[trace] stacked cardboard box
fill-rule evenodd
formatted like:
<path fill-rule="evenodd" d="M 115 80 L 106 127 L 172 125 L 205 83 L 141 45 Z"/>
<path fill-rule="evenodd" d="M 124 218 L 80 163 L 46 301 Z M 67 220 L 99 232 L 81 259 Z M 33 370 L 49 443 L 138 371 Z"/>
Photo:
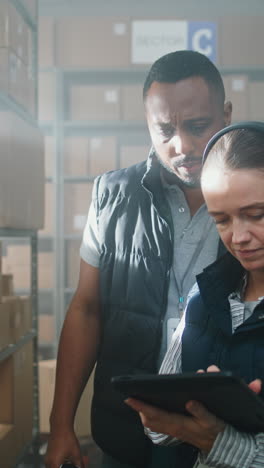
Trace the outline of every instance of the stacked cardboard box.
<path fill-rule="evenodd" d="M 65 198 L 64 202 L 65 210 L 65 231 L 67 234 L 74 233 L 81 233 L 85 225 L 86 220 L 89 206 L 91 201 L 92 191 L 92 184 L 86 183 L 72 184 L 70 183 L 65 186 Z"/>
<path fill-rule="evenodd" d="M 40 314 L 38 320 L 38 340 L 40 345 L 48 345 L 52 346 L 54 344 L 55 340 L 55 319 L 54 315 L 42 314 Z"/>
<path fill-rule="evenodd" d="M 36 84 L 32 70 L 32 52 L 31 48 L 32 40 L 32 31 L 12 3 L 6 0 L 0 1 L 0 68 L 1 72 L 0 87 L 0 91 L 7 93 L 33 115 L 36 116 L 36 111 L 35 94 Z"/>
<path fill-rule="evenodd" d="M 249 117 L 249 80 L 247 75 L 234 74 L 230 74 L 223 77 L 226 95 L 226 101 L 231 101 L 233 109 L 232 114 L 232 121 L 234 122 L 243 120 L 247 120 Z"/>
<path fill-rule="evenodd" d="M 30 249 L 29 245 L 9 245 L 6 250 L 7 254 L 3 259 L 3 272 L 6 274 L 12 274 L 14 287 L 15 291 L 22 290 L 29 290 L 31 278 L 30 263 Z M 51 289 L 54 285 L 54 281 L 53 252 L 39 252 L 38 257 L 38 285 L 40 289 Z"/>
<path fill-rule="evenodd" d="M 15 352 L 12 356 L 0 362 L 0 391 L 2 404 L 0 406 L 0 445 L 1 463 L 4 468 L 13 468 L 18 457 L 24 449 L 32 440 L 33 416 L 33 347 L 31 341 Z"/>
<path fill-rule="evenodd" d="M 32 309 L 31 298 L 28 296 L 22 296 L 14 295 L 13 278 L 13 274 L 3 274 L 0 268 L 1 287 L 0 308 L 0 351 L 10 344 L 14 344 L 18 342 L 20 338 L 28 333 L 32 327 Z"/>
<path fill-rule="evenodd" d="M 55 77 L 53 73 L 49 71 L 42 71 L 39 73 L 38 86 L 38 93 L 39 91 L 38 100 L 39 104 L 38 109 L 38 116 L 39 120 L 44 122 L 47 121 L 49 122 L 54 120 L 56 116 L 56 100 L 55 81 Z"/>
<path fill-rule="evenodd" d="M 80 241 L 70 240 L 68 240 L 66 246 L 66 260 L 67 270 L 66 287 L 68 288 L 75 289 L 77 286 L 79 276 L 80 266 L 80 252 L 79 254 L 80 246 Z"/>
<path fill-rule="evenodd" d="M 13 468 L 18 456 L 24 448 L 32 439 L 33 413 L 33 346 L 31 340 L 27 344 L 14 351 L 12 355 L 4 360 L 0 360 L 0 393 L 1 397 L 0 414 L 0 451 L 2 463 L 5 468 Z M 32 316 L 31 301 L 30 297 L 22 297 L 14 295 L 13 282 L 13 276 L 2 274 L 1 265 L 1 254 L 0 257 L 0 275 L 1 281 L 0 310 L 0 352 L 5 348 L 11 344 L 15 344 L 32 329 Z"/>
<path fill-rule="evenodd" d="M 49 236 L 53 235 L 54 229 L 54 206 L 55 202 L 54 191 L 54 185 L 51 183 L 47 182 L 46 184 L 45 182 L 45 203 L 44 228 L 39 231 L 40 235 Z"/>
<path fill-rule="evenodd" d="M 64 141 L 64 173 L 68 176 L 85 176 L 87 175 L 93 177 L 107 171 L 115 169 L 116 165 L 117 142 L 115 136 L 91 137 L 92 138 L 71 136 L 66 138 Z"/>
<path fill-rule="evenodd" d="M 4 227 L 22 229 L 38 229 L 43 226 L 44 216 L 44 143 L 43 136 L 37 127 L 32 126 L 22 119 L 11 112 L 5 111 L 0 111 L 0 185 L 1 189 L 0 210 L 0 227 Z"/>
<path fill-rule="evenodd" d="M 113 68 L 128 66 L 130 61 L 130 21 L 126 18 L 96 17 L 60 17 L 57 22 L 57 35 L 56 52 L 57 66 L 62 67 Z"/>
<path fill-rule="evenodd" d="M 252 81 L 249 85 L 249 116 L 250 120 L 264 120 L 264 81 Z"/>
<path fill-rule="evenodd" d="M 150 149 L 150 145 L 130 145 L 128 146 L 122 146 L 120 150 L 120 166 L 121 168 L 128 167 L 134 164 L 138 163 L 147 159 Z"/>
<path fill-rule="evenodd" d="M 52 404 L 55 385 L 56 363 L 56 359 L 39 361 L 39 406 L 40 428 L 40 433 L 49 433 L 50 429 L 49 422 L 49 417 Z M 90 421 L 90 414 L 93 391 L 93 374 L 92 374 L 81 398 L 78 408 L 75 421 L 75 428 L 77 436 L 81 437 L 86 436 L 91 434 Z"/>

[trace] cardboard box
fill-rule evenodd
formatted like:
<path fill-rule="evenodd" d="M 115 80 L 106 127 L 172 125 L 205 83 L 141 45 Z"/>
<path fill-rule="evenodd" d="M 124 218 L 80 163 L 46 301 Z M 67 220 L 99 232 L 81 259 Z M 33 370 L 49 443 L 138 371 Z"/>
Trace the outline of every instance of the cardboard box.
<path fill-rule="evenodd" d="M 129 66 L 130 60 L 130 25 L 129 20 L 124 18 L 96 17 L 75 17 L 60 17 L 57 22 L 57 37 L 56 62 L 59 67 L 110 68 L 116 68 Z"/>
<path fill-rule="evenodd" d="M 29 58 L 29 42 L 28 38 L 29 34 L 29 29 L 23 18 L 12 4 L 12 3 L 5 0 L 0 1 L 0 48 L 9 48 L 26 64 L 28 64 Z"/>
<path fill-rule="evenodd" d="M 125 85 L 127 86 L 122 86 L 121 91 L 121 119 L 127 121 L 139 121 L 137 122 L 145 121 L 145 116 L 144 109 L 142 93 L 143 95 L 143 89 L 141 85 Z"/>
<path fill-rule="evenodd" d="M 116 138 L 111 136 L 107 137 L 94 137 L 90 138 L 84 137 L 77 137 L 67 137 L 64 141 L 64 174 L 70 176 L 83 176 L 87 175 L 91 176 L 95 176 L 99 174 L 116 168 L 116 155 L 117 149 Z"/>
<path fill-rule="evenodd" d="M 2 303 L 0 303 L 0 350 L 4 349 L 7 346 L 14 341 L 11 326 L 11 310 L 12 308 L 10 304 Z"/>
<path fill-rule="evenodd" d="M 19 299 L 14 296 L 7 296 L 2 298 L 3 304 L 1 305 L 5 306 L 5 312 L 9 319 L 8 327 L 10 332 L 8 333 L 9 337 L 8 342 L 15 344 L 23 335 L 23 320 L 21 304 L 19 301 Z"/>
<path fill-rule="evenodd" d="M 33 100 L 32 90 L 34 89 L 35 83 L 29 75 L 29 70 L 28 65 L 25 65 L 19 57 L 9 48 L 2 48 L 0 51 L 0 91 L 8 95 L 27 110 L 32 113 Z"/>
<path fill-rule="evenodd" d="M 22 452 L 24 448 L 32 439 L 33 417 L 33 354 L 32 341 L 17 351 L 9 358 L 0 362 L 0 392 L 1 396 L 0 415 L 0 450 L 2 463 L 5 468 L 13 468 L 16 462 L 18 457 Z"/>
<path fill-rule="evenodd" d="M 52 177 L 54 173 L 54 166 L 55 166 L 54 162 L 56 157 L 55 140 L 53 136 L 46 136 L 44 137 L 45 157 L 45 176 L 48 177 Z"/>
<path fill-rule="evenodd" d="M 16 435 L 16 440 L 17 454 L 21 453 L 26 445 L 32 440 L 33 420 L 33 346 L 32 342 L 29 342 L 14 354 L 13 358 L 14 360 L 14 423 Z"/>
<path fill-rule="evenodd" d="M 89 144 L 89 164 L 88 173 L 92 176 L 96 176 L 105 172 L 110 171 L 116 169 L 116 164 L 117 156 L 116 158 L 117 148 L 116 137 L 108 136 L 110 137 L 94 137 L 90 139 Z"/>
<path fill-rule="evenodd" d="M 54 256 L 53 252 L 39 252 L 38 257 L 38 285 L 39 289 L 52 289 L 54 286 Z"/>
<path fill-rule="evenodd" d="M 39 406 L 40 428 L 40 433 L 49 433 L 50 429 L 49 422 L 49 418 L 52 405 L 55 385 L 56 361 L 56 359 L 52 360 L 39 361 Z M 93 392 L 93 373 L 87 384 L 78 407 L 75 420 L 75 428 L 77 436 L 80 437 L 91 435 L 90 418 L 90 411 Z"/>
<path fill-rule="evenodd" d="M 73 85 L 70 90 L 70 120 L 92 120 L 94 121 L 99 120 L 105 121 L 120 120 L 120 87 L 114 85 L 105 86 L 107 85 Z"/>
<path fill-rule="evenodd" d="M 14 365 L 13 356 L 0 362 L 0 391 L 2 404 L 0 406 L 0 424 L 14 424 L 14 387 L 13 383 Z"/>
<path fill-rule="evenodd" d="M 31 250 L 29 245 L 23 245 L 21 244 L 13 245 L 12 244 L 7 246 L 7 259 L 8 264 L 12 266 L 15 265 L 26 265 L 26 266 L 30 265 L 31 256 Z"/>
<path fill-rule="evenodd" d="M 7 255 L 3 259 L 3 272 L 7 275 L 12 275 L 13 279 L 13 289 L 16 291 L 22 289 L 29 290 L 31 285 L 30 249 L 29 245 L 8 245 L 7 250 Z"/>
<path fill-rule="evenodd" d="M 31 330 L 33 326 L 32 319 L 32 301 L 30 296 L 19 296 L 19 299 L 21 303 L 23 318 L 23 334 L 27 333 Z"/>
<path fill-rule="evenodd" d="M 2 275 L 3 277 L 2 272 L 2 244 L 0 240 L 0 304 L 2 300 L 3 290 L 3 280 Z"/>
<path fill-rule="evenodd" d="M 40 131 L 12 113 L 4 111 L 0 113 L 0 221 L 0 227 L 5 227 L 21 229 L 37 229 L 43 227 L 44 215 L 44 153 L 43 138 Z"/>
<path fill-rule="evenodd" d="M 7 256 L 3 260 L 4 267 L 3 268 L 6 275 L 13 275 L 13 283 L 15 291 L 23 289 L 30 290 L 31 281 L 30 247 L 26 245 L 9 245 L 7 249 Z M 38 252 L 38 287 L 41 289 L 51 289 L 54 285 L 54 259 L 53 252 Z"/>
<path fill-rule="evenodd" d="M 89 171 L 89 139 L 86 137 L 68 137 L 64 139 L 64 146 L 63 150 L 64 158 L 64 174 L 68 176 L 83 176 L 88 175 Z"/>
<path fill-rule="evenodd" d="M 30 266 L 26 265 L 9 265 L 8 269 L 13 272 L 13 276 L 14 290 L 17 291 L 25 290 L 28 291 L 30 290 L 31 282 L 31 273 Z M 54 277 L 53 264 L 47 265 L 42 265 L 38 264 L 38 285 L 39 289 L 52 289 L 54 286 Z"/>
<path fill-rule="evenodd" d="M 12 265 L 8 263 L 4 263 L 4 271 L 8 274 L 12 274 L 13 276 L 14 291 L 24 290 L 28 291 L 30 290 L 31 282 L 31 270 L 30 265 Z"/>
<path fill-rule="evenodd" d="M 232 116 L 232 120 L 233 122 L 245 120 L 249 119 L 249 88 L 248 77 L 245 75 L 225 75 L 223 79 L 226 95 L 226 101 L 231 101 L 233 107 Z"/>
<path fill-rule="evenodd" d="M 243 16 L 233 16 L 227 15 L 221 18 L 219 42 L 219 64 L 224 67 L 229 67 L 233 68 L 238 67 L 260 67 L 263 63 L 263 43 L 264 39 L 263 16 L 251 16 L 247 15 Z"/>
<path fill-rule="evenodd" d="M 39 16 L 39 28 L 38 47 L 38 51 L 39 67 L 50 67 L 54 66 L 54 49 L 55 45 L 54 38 L 54 18 L 45 16 Z"/>
<path fill-rule="evenodd" d="M 49 71 L 42 71 L 39 73 L 38 90 L 39 94 L 38 95 L 38 120 L 45 122 L 50 122 L 55 120 L 56 114 L 56 101 L 55 80 L 55 76 L 53 72 Z"/>
<path fill-rule="evenodd" d="M 9 318 L 9 343 L 15 343 L 23 336 L 31 330 L 32 326 L 32 311 L 31 300 L 29 297 L 9 296 L 4 296 L 2 305 L 6 308 L 5 312 Z"/>
<path fill-rule="evenodd" d="M 66 245 L 66 255 L 67 275 L 66 282 L 67 288 L 70 288 L 75 289 L 77 286 L 78 281 L 79 277 L 80 267 L 80 241 L 75 241 L 71 240 L 73 241 L 68 241 Z"/>
<path fill-rule="evenodd" d="M 92 183 L 81 183 L 77 184 L 67 184 L 65 187 L 65 199 L 64 203 L 65 209 L 65 232 L 67 233 L 82 232 L 86 223 L 88 211 L 91 202 L 92 190 Z"/>
<path fill-rule="evenodd" d="M 148 156 L 150 149 L 150 145 L 142 145 L 138 146 L 134 145 L 129 145 L 131 146 L 122 146 L 120 150 L 120 167 L 123 168 L 128 167 L 139 162 L 146 160 Z"/>
<path fill-rule="evenodd" d="M 44 224 L 44 228 L 39 231 L 40 235 L 45 235 L 49 236 L 53 234 L 54 228 L 54 208 L 55 204 L 54 193 L 54 187 L 52 183 L 46 183 L 45 186 L 45 207 Z"/>
<path fill-rule="evenodd" d="M 53 315 L 46 315 L 40 314 L 38 320 L 38 338 L 40 345 L 43 344 L 48 344 L 53 345 L 55 341 L 55 319 Z"/>
<path fill-rule="evenodd" d="M 13 275 L 11 274 L 3 274 L 2 277 L 2 296 L 10 296 L 14 295 L 14 286 Z"/>
<path fill-rule="evenodd" d="M 15 435 L 14 426 L 9 424 L 0 424 L 0 448 L 1 458 L 3 459 L 5 464 L 5 468 L 13 468 L 15 462 L 17 458 L 15 452 L 14 454 L 15 444 Z"/>
<path fill-rule="evenodd" d="M 252 120 L 259 120 L 263 121 L 264 119 L 264 81 L 256 81 L 254 82 L 250 82 L 249 85 L 249 119 Z"/>

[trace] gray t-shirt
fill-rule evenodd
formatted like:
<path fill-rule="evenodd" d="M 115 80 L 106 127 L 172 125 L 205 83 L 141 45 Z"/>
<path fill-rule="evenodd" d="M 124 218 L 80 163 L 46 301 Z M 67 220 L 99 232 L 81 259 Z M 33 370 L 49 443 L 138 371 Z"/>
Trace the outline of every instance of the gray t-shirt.
<path fill-rule="evenodd" d="M 172 334 L 178 323 L 185 305 L 188 292 L 195 282 L 195 278 L 198 273 L 202 272 L 203 268 L 214 261 L 217 257 L 218 243 L 218 235 L 213 221 L 209 216 L 205 205 L 202 205 L 192 218 L 183 192 L 178 186 L 170 185 L 163 181 L 166 197 L 171 209 L 174 226 L 174 251 L 173 268 L 171 269 L 167 308 L 163 323 L 163 335 L 160 353 L 160 364 L 167 350 Z M 84 230 L 82 242 L 80 249 L 81 258 L 86 262 L 95 267 L 99 267 L 100 245 L 98 241 L 98 231 L 94 206 L 91 204 L 86 225 Z"/>

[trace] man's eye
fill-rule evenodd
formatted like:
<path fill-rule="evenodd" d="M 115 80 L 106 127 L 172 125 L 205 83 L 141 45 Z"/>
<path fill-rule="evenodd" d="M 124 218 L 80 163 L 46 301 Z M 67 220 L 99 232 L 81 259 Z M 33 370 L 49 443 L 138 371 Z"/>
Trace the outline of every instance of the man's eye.
<path fill-rule="evenodd" d="M 174 131 L 173 129 L 161 129 L 161 134 L 165 137 L 169 137 L 173 135 Z"/>
<path fill-rule="evenodd" d="M 199 135 L 203 133 L 207 128 L 207 123 L 206 125 L 202 125 L 196 126 L 191 127 L 191 130 L 194 135 Z"/>

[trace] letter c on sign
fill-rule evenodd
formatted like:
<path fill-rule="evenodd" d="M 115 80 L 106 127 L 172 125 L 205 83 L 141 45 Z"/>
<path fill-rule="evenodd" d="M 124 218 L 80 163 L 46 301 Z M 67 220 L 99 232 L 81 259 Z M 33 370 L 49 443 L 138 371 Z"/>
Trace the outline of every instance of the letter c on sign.
<path fill-rule="evenodd" d="M 209 42 L 212 38 L 212 31 L 209 29 L 200 29 L 194 33 L 192 40 L 192 49 L 203 54 L 209 57 L 212 53 L 212 46 L 208 44 L 209 45 L 203 47 L 201 43 L 201 39 L 205 38 L 206 42 Z"/>

